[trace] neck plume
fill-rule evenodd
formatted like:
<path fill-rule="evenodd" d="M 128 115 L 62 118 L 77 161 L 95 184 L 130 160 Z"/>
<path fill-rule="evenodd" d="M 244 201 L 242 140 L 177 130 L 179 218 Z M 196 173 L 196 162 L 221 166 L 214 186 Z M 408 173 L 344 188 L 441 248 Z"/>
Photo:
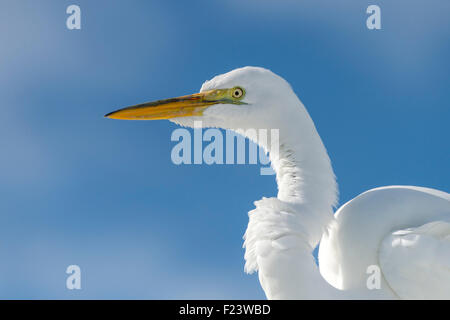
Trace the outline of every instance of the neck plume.
<path fill-rule="evenodd" d="M 296 114 L 290 118 L 291 127 L 280 126 L 278 150 L 273 150 L 275 144 L 271 142 L 260 146 L 268 151 L 276 177 L 278 188 L 277 198 L 265 198 L 255 203 L 256 209 L 249 212 L 249 224 L 244 239 L 246 265 L 245 270 L 250 273 L 258 270 L 261 284 L 268 298 L 324 298 L 329 292 L 329 286 L 321 276 L 313 257 L 312 252 L 333 221 L 333 208 L 337 200 L 337 185 L 328 155 L 311 119 L 299 100 L 300 105 Z M 313 295 L 314 291 L 321 295 Z M 276 288 L 283 288 L 282 292 Z"/>

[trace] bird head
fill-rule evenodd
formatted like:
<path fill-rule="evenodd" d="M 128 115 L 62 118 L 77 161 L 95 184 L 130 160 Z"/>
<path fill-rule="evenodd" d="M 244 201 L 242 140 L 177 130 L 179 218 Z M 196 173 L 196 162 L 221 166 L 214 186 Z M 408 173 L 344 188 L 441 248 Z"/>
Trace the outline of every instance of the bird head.
<path fill-rule="evenodd" d="M 258 67 L 243 67 L 217 76 L 203 84 L 199 93 L 173 98 L 144 103 L 120 109 L 104 116 L 112 119 L 133 120 L 156 120 L 167 119 L 180 125 L 188 127 L 194 127 L 194 122 L 201 123 L 201 127 L 217 127 L 225 129 L 238 128 L 242 129 L 253 128 L 278 128 L 278 120 L 289 117 L 290 107 L 299 105 L 299 101 L 286 81 L 269 70 Z"/>

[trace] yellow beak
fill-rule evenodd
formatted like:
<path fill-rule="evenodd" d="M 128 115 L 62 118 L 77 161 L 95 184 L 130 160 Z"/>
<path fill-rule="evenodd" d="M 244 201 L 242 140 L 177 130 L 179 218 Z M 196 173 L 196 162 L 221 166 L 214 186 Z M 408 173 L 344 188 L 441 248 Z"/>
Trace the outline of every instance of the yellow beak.
<path fill-rule="evenodd" d="M 105 117 L 114 119 L 129 120 L 157 120 L 191 116 L 201 116 L 205 109 L 212 105 L 221 103 L 238 104 L 245 104 L 229 98 L 229 89 L 217 89 L 199 93 L 168 99 L 149 102 L 128 107 L 106 114 Z"/>

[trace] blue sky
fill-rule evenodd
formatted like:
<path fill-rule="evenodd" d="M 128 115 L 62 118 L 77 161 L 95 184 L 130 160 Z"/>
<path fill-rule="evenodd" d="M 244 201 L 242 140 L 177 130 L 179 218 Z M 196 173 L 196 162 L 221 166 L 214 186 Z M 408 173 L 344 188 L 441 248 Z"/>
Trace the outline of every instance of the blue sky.
<path fill-rule="evenodd" d="M 175 143 L 169 140 L 175 125 L 166 121 L 147 122 L 115 121 L 103 118 L 104 114 L 126 105 L 196 92 L 205 80 L 238 67 L 249 65 L 268 67 L 289 81 L 309 111 L 329 152 L 340 188 L 340 204 L 373 187 L 396 184 L 417 185 L 450 191 L 449 151 L 450 23 L 448 19 L 450 4 L 447 0 L 417 1 L 324 1 L 263 0 L 236 1 L 60 1 L 2 0 L 0 10 L 0 298 L 126 298 L 159 299 L 188 298 L 265 298 L 256 276 L 244 274 L 242 240 L 253 201 L 277 194 L 274 176 L 260 176 L 258 165 L 174 165 L 170 160 L 170 152 Z M 82 273 L 82 290 L 67 291 L 65 269 L 72 264 L 80 265 Z M 382 15 L 382 30 L 371 31 L 366 28 L 366 7 L 371 4 L 380 5 Z M 72 4 L 80 5 L 82 13 L 82 30 L 66 29 L 66 7 Z"/>

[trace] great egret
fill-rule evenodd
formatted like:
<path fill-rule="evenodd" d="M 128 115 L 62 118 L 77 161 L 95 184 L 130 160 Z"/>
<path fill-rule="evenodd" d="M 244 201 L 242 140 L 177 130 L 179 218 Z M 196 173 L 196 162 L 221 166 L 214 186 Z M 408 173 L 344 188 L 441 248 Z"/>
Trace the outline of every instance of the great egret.
<path fill-rule="evenodd" d="M 114 119 L 144 120 L 167 119 L 183 126 L 194 127 L 194 121 L 201 121 L 204 127 L 219 127 L 225 129 L 279 129 L 279 150 L 273 151 L 269 142 L 258 142 L 269 154 L 278 185 L 278 196 L 255 201 L 256 208 L 249 213 L 249 223 L 245 235 L 245 271 L 249 273 L 257 271 L 261 285 L 268 299 L 336 298 L 391 299 L 450 298 L 450 194 L 429 188 L 406 186 L 392 186 L 373 189 L 365 192 L 345 204 L 333 216 L 333 208 L 337 202 L 337 184 L 327 152 L 306 109 L 286 81 L 269 70 L 257 67 L 244 67 L 215 77 L 204 83 L 198 94 L 146 103 L 118 110 L 105 116 Z M 312 253 L 320 240 L 318 268 Z"/>

